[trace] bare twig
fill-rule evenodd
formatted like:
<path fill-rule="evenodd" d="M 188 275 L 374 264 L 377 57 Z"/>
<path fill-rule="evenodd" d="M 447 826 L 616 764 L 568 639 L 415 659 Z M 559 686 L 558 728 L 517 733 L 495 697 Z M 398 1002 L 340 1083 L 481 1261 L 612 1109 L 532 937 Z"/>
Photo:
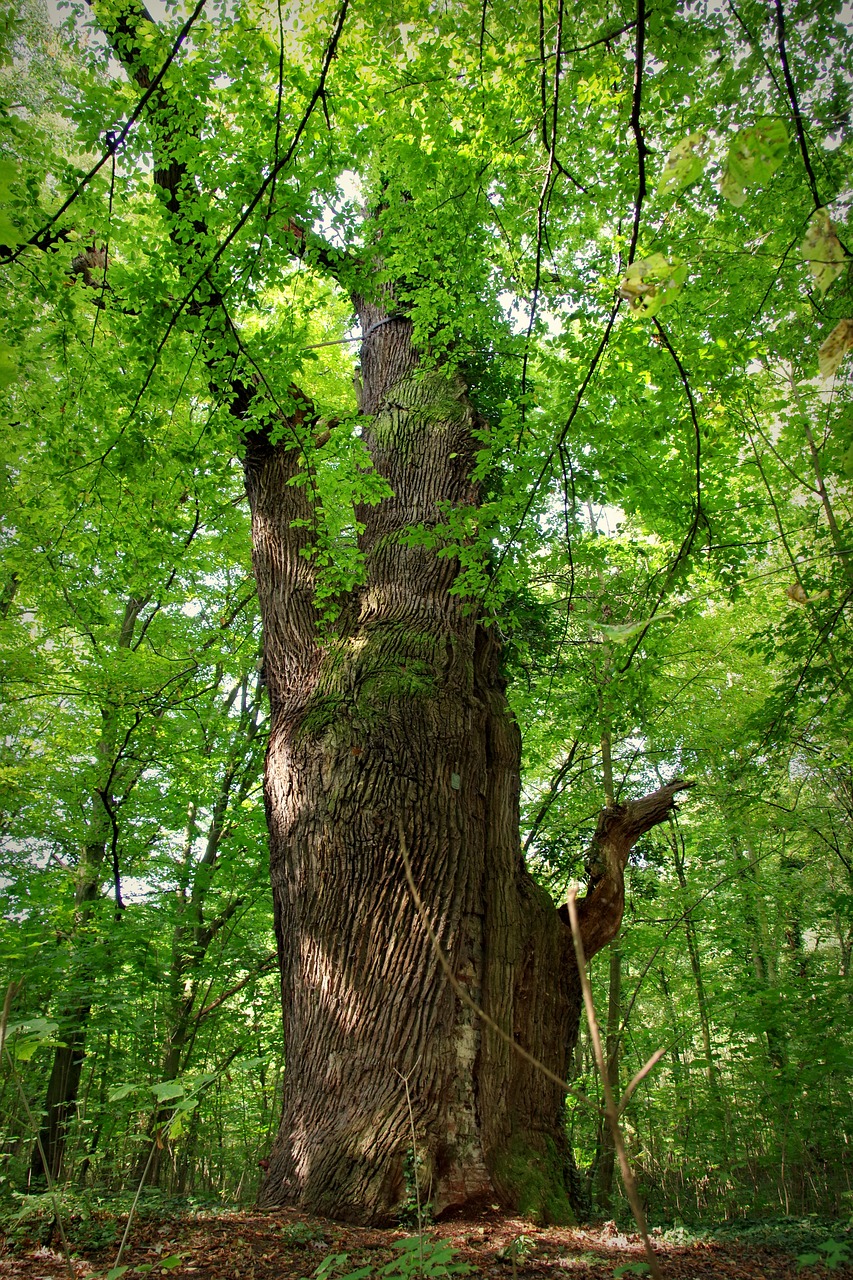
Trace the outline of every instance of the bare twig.
<path fill-rule="evenodd" d="M 398 1069 L 394 1068 L 396 1075 L 402 1080 L 404 1087 L 412 1141 L 413 1163 L 413 1174 L 416 1200 L 419 1246 L 419 1258 L 421 1273 L 423 1273 L 423 1220 L 418 1172 L 417 1140 L 409 1081 L 409 1074 L 403 1075 Z"/>
<path fill-rule="evenodd" d="M 161 1126 L 153 1138 L 149 1155 L 138 1185 L 128 1216 L 127 1222 L 113 1266 L 114 1270 L 119 1266 L 129 1235 L 131 1226 L 142 1190 L 154 1159 L 154 1155 L 157 1148 L 160 1133 L 165 1126 Z"/>
<path fill-rule="evenodd" d="M 622 1114 L 626 1108 L 627 1104 L 636 1088 L 666 1053 L 669 1046 L 663 1046 L 655 1052 L 631 1080 L 620 1100 L 617 1113 Z"/>
<path fill-rule="evenodd" d="M 588 1024 L 598 1072 L 601 1079 L 605 1100 L 605 1115 L 610 1128 L 626 1195 L 643 1242 L 650 1272 L 655 1280 L 662 1280 L 662 1275 L 649 1237 L 644 1213 L 639 1197 L 635 1180 L 628 1158 L 619 1123 L 619 1109 L 616 1104 L 607 1071 L 586 964 L 576 904 L 576 890 L 572 890 L 568 897 L 568 908 L 578 970 L 581 983 Z M 648 1072 L 654 1064 L 654 1058 L 643 1068 L 643 1073 Z"/>
<path fill-rule="evenodd" d="M 2 1015 L 0 1015 L 0 1052 L 5 1044 L 6 1032 L 12 1004 L 23 984 L 20 982 L 12 981 L 8 985 L 4 1000 Z"/>

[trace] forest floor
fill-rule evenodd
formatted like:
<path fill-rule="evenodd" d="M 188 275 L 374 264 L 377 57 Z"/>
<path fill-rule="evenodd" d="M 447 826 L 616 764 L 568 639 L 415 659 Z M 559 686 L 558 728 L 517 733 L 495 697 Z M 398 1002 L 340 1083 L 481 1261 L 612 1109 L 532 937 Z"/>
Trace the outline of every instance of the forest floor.
<path fill-rule="evenodd" d="M 331 1275 L 344 1276 L 363 1267 L 359 1277 L 380 1276 L 387 1263 L 401 1256 L 400 1242 L 413 1236 L 414 1228 L 377 1229 L 346 1226 L 321 1219 L 306 1219 L 290 1212 L 235 1211 L 137 1219 L 121 1262 L 127 1265 L 126 1280 L 167 1275 L 203 1280 L 308 1280 L 327 1254 L 346 1255 Z M 540 1227 L 486 1208 L 482 1213 L 428 1226 L 425 1241 L 447 1241 L 454 1251 L 453 1264 L 466 1263 L 473 1275 L 496 1280 L 604 1280 L 621 1275 L 628 1280 L 643 1273 L 643 1248 L 637 1234 L 611 1223 L 575 1228 Z M 814 1240 L 805 1244 L 802 1225 L 793 1231 L 753 1224 L 741 1232 L 701 1233 L 682 1228 L 665 1232 L 655 1228 L 652 1237 L 665 1280 L 816 1280 L 823 1277 L 853 1278 L 853 1263 L 821 1252 L 834 1267 L 798 1264 L 797 1255 L 815 1248 Z M 5 1280 L 69 1280 L 69 1272 L 57 1240 L 49 1247 L 20 1238 L 0 1244 L 0 1279 Z M 105 1277 L 114 1263 L 117 1245 L 106 1246 L 89 1219 L 88 1233 L 71 1230 L 73 1264 L 77 1280 Z M 435 1268 L 425 1267 L 427 1280 L 441 1280 L 449 1273 L 436 1261 Z M 405 1267 L 392 1269 L 406 1280 L 415 1280 L 416 1272 Z M 119 1239 L 123 1221 L 110 1219 Z M 853 1261 L 853 1247 L 847 1244 L 847 1256 Z"/>

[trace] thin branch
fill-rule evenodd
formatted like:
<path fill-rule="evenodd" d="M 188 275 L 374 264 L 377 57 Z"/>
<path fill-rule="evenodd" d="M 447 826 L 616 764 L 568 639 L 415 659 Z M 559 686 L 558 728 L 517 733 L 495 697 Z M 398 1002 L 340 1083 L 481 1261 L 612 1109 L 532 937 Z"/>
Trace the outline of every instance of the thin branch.
<path fill-rule="evenodd" d="M 628 258 L 629 265 L 633 262 L 638 240 L 643 204 L 646 194 L 646 182 L 645 159 L 648 152 L 641 125 L 641 114 L 645 29 L 645 0 L 637 0 L 637 7 L 634 84 L 630 125 L 634 135 L 638 161 L 638 188 L 635 203 L 633 226 Z"/>
<path fill-rule="evenodd" d="M 15 261 L 26 248 L 32 246 L 45 250 L 59 237 L 47 237 L 49 230 L 75 201 L 106 163 L 124 143 L 132 126 L 139 117 L 157 90 L 192 27 L 204 8 L 207 0 L 198 0 L 197 5 L 181 29 L 171 50 L 164 62 L 114 141 L 80 182 L 55 214 L 45 223 L 43 227 L 12 252 L 5 246 L 0 246 L 0 261 Z"/>
<path fill-rule="evenodd" d="M 785 18 L 781 0 L 775 0 L 777 43 L 786 87 L 793 115 L 800 150 L 816 210 L 822 207 L 815 176 L 810 160 L 800 108 L 788 61 L 785 36 Z"/>
<path fill-rule="evenodd" d="M 523 1060 L 527 1061 L 564 1092 L 569 1094 L 600 1115 L 600 1108 L 585 1095 L 572 1087 L 525 1049 L 476 1003 L 458 980 L 430 921 L 422 899 L 415 884 L 406 844 L 403 823 L 399 818 L 398 833 L 401 856 L 403 861 L 406 879 L 418 915 L 441 967 L 455 995 L 469 1009 Z"/>
<path fill-rule="evenodd" d="M 201 1009 L 194 1020 L 199 1022 L 207 1017 L 220 1007 L 229 999 L 247 986 L 258 976 L 268 971 L 275 963 L 277 959 L 277 953 L 270 953 L 246 976 L 228 989 L 208 1005 Z"/>
<path fill-rule="evenodd" d="M 619 1102 L 618 1111 L 620 1115 L 624 1112 L 631 1097 L 636 1088 L 662 1058 L 671 1046 L 667 1045 L 659 1048 L 634 1076 L 628 1085 Z"/>
<path fill-rule="evenodd" d="M 656 316 L 654 323 L 662 342 L 676 365 L 688 402 L 695 440 L 695 499 L 693 517 L 689 528 L 667 573 L 653 606 L 648 623 L 639 634 L 625 661 L 619 669 L 621 674 L 628 670 L 646 635 L 648 628 L 667 594 L 684 559 L 691 553 L 700 526 L 705 516 L 702 508 L 701 475 L 701 433 L 695 403 L 686 370 Z"/>
<path fill-rule="evenodd" d="M 586 44 L 569 48 L 563 51 L 566 56 L 577 53 L 585 52 L 602 44 L 606 44 L 624 34 L 634 29 L 636 25 L 636 21 L 632 21 Z M 653 12 L 650 7 L 648 13 Z"/>
<path fill-rule="evenodd" d="M 242 212 L 236 223 L 224 238 L 171 313 L 164 332 L 157 345 L 152 363 L 135 398 L 128 419 L 133 418 L 159 364 L 159 359 L 180 317 L 204 280 L 211 278 L 210 273 L 236 238 L 279 175 L 290 163 L 313 113 L 325 90 L 325 84 L 344 24 L 350 0 L 343 0 L 324 58 L 319 79 L 297 127 L 286 152 L 272 168 Z"/>
<path fill-rule="evenodd" d="M 572 744 L 568 756 L 558 768 L 552 777 L 549 789 L 540 805 L 533 823 L 521 851 L 525 854 L 538 833 L 550 808 L 558 796 L 562 784 L 574 761 L 575 756 L 580 743 L 580 739 L 575 739 Z"/>
<path fill-rule="evenodd" d="M 557 135 L 563 15 L 563 0 L 559 0 L 557 22 L 556 45 L 551 127 L 549 140 L 546 72 L 544 46 L 544 8 L 541 0 L 539 10 L 540 32 L 540 53 L 542 64 L 540 87 L 542 102 L 542 141 L 548 153 L 548 162 L 538 201 L 534 281 L 531 300 L 530 315 L 525 341 L 521 383 L 521 421 L 523 430 L 526 413 L 527 372 L 529 357 L 529 344 L 537 316 L 541 279 L 542 252 L 546 231 L 547 212 L 554 179 Z"/>
<path fill-rule="evenodd" d="M 619 1110 L 616 1104 L 605 1061 L 587 969 L 576 902 L 577 894 L 574 888 L 569 894 L 567 902 L 578 970 L 580 978 L 590 1037 L 605 1098 L 605 1115 L 612 1134 L 613 1144 L 617 1154 L 623 1183 L 630 1207 L 643 1242 L 650 1273 L 657 1280 L 662 1280 L 660 1268 L 649 1236 L 643 1209 L 625 1147 L 619 1123 Z M 644 1073 L 651 1069 L 655 1062 L 666 1050 L 660 1050 L 643 1069 Z"/>
<path fill-rule="evenodd" d="M 512 546 L 519 535 L 534 503 L 538 491 L 549 472 L 555 455 L 564 443 L 591 380 L 607 345 L 621 302 L 617 300 L 610 312 L 604 331 L 586 373 L 576 394 L 573 405 L 556 441 L 552 446 L 533 484 L 519 519 L 516 524 L 495 564 L 491 578 L 481 597 L 481 604 L 485 601 Z"/>

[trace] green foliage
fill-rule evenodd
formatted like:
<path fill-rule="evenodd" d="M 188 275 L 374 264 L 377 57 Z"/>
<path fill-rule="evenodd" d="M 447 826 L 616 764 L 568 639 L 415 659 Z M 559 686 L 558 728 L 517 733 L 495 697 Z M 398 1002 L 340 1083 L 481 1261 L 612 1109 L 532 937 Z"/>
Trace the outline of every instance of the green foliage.
<path fill-rule="evenodd" d="M 808 1252 L 798 1255 L 797 1260 L 800 1269 L 817 1265 L 833 1270 L 851 1262 L 853 1258 L 853 1254 L 847 1244 L 833 1239 L 822 1242 L 818 1247 L 819 1252 Z"/>
<path fill-rule="evenodd" d="M 4 321 L 0 355 L 0 461 L 4 476 L 0 573 L 0 893 L 0 976 L 25 979 L 9 1040 L 34 1112 L 40 1111 L 54 1051 L 85 1031 L 85 1066 L 66 1151 L 66 1175 L 112 1191 L 132 1184 L 156 1127 L 168 1124 L 160 1188 L 141 1197 L 153 1209 L 173 1192 L 250 1199 L 276 1124 L 283 1059 L 279 1033 L 261 782 L 267 715 L 240 460 L 247 427 L 285 434 L 297 384 L 318 422 L 289 429 L 300 459 L 294 486 L 310 496 L 305 552 L 326 649 L 346 640 L 345 595 L 364 584 L 363 516 L 393 491 L 366 447 L 365 427 L 402 458 L 422 434 L 476 411 L 478 507 L 432 506 L 399 533 L 399 545 L 441 557 L 452 592 L 503 638 L 503 665 L 524 743 L 523 832 L 529 864 L 557 898 L 584 874 L 609 762 L 618 798 L 642 795 L 678 773 L 696 781 L 677 823 L 638 844 L 628 870 L 620 1072 L 627 1077 L 662 1042 L 668 1053 L 628 1108 L 629 1144 L 652 1209 L 689 1218 L 838 1208 L 850 1157 L 841 1138 L 853 1052 L 844 1010 L 853 936 L 850 635 L 853 324 L 849 304 L 851 51 L 832 4 L 786 5 L 789 64 L 799 100 L 790 102 L 770 9 L 670 4 L 647 13 L 638 126 L 633 130 L 636 31 L 612 34 L 612 12 L 598 3 L 559 13 L 497 0 L 490 4 L 372 3 L 348 15 L 325 92 L 302 127 L 336 9 L 322 0 L 299 23 L 253 2 L 216 7 L 191 30 L 163 82 L 170 123 L 145 110 L 111 161 L 83 186 L 46 238 L 12 254 L 49 224 L 140 100 L 140 84 L 107 57 L 107 33 L 26 0 L 0 19 L 0 228 Z M 421 415 L 388 410 L 368 424 L 358 406 L 352 293 L 379 286 L 411 320 L 424 364 L 395 402 Z M 434 679 L 425 641 L 411 636 L 414 663 L 365 679 L 361 705 L 421 696 Z M 33 1136 L 6 1074 L 1 1077 L 3 1176 L 23 1186 Z M 161 66 L 184 20 L 173 12 L 138 32 L 133 56 Z M 601 1158 L 601 1132 L 570 1106 L 567 1119 L 583 1165 Z M 155 183 L 156 154 L 171 145 L 182 174 L 178 211 Z M 305 732 L 335 728 L 343 694 L 316 694 Z M 585 1039 L 575 1050 L 576 1083 L 595 1088 Z M 256 388 L 248 421 L 234 416 L 236 383 Z M 541 1213 L 553 1178 L 530 1182 L 528 1208 Z M 294 138 L 293 154 L 259 202 L 251 201 Z M 457 1265 L 436 1246 L 422 1261 L 439 1276 Z M 84 271 L 78 256 L 107 245 L 107 262 Z M 417 1274 L 408 1246 L 387 1275 Z M 640 195 L 640 138 L 649 189 Z"/>
<path fill-rule="evenodd" d="M 455 1252 L 448 1242 L 439 1239 L 435 1240 L 421 1236 L 413 1236 L 391 1242 L 398 1255 L 390 1261 L 378 1267 L 368 1265 L 351 1271 L 347 1270 L 348 1254 L 328 1254 L 313 1273 L 313 1280 L 329 1280 L 334 1277 L 338 1280 L 367 1280 L 372 1277 L 378 1280 L 439 1280 L 446 1276 L 470 1274 L 471 1269 L 469 1265 L 456 1260 Z"/>

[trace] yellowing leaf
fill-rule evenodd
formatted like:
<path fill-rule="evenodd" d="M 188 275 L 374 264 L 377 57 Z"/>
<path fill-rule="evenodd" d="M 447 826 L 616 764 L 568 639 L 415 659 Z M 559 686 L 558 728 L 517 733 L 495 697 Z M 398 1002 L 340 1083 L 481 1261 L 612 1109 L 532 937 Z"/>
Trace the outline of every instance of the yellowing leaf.
<path fill-rule="evenodd" d="M 721 195 L 737 208 L 745 203 L 747 186 L 764 184 L 781 165 L 788 147 L 789 139 L 783 122 L 775 118 L 765 118 L 754 125 L 739 132 L 730 145 L 720 187 Z"/>
<path fill-rule="evenodd" d="M 674 195 L 683 190 L 701 177 L 707 162 L 709 148 L 708 135 L 700 131 L 689 135 L 677 144 L 669 153 L 660 179 L 655 192 L 660 195 Z"/>
<path fill-rule="evenodd" d="M 831 593 L 826 589 L 816 593 L 809 597 L 800 583 L 794 583 L 786 588 L 786 594 L 791 603 L 799 605 L 805 605 L 828 598 Z"/>
<path fill-rule="evenodd" d="M 687 265 L 678 261 L 670 263 L 660 254 L 654 254 L 648 258 L 632 263 L 619 285 L 619 296 L 629 302 L 632 314 L 645 317 L 654 315 L 680 292 L 687 275 Z"/>
<path fill-rule="evenodd" d="M 836 229 L 825 210 L 819 209 L 813 214 L 805 240 L 800 248 L 800 252 L 809 264 L 816 286 L 823 294 L 836 277 L 843 271 L 846 255 L 836 235 Z"/>
<path fill-rule="evenodd" d="M 822 377 L 826 379 L 831 378 L 837 371 L 846 352 L 853 347 L 853 319 L 842 319 L 821 345 L 818 351 L 819 370 Z"/>

